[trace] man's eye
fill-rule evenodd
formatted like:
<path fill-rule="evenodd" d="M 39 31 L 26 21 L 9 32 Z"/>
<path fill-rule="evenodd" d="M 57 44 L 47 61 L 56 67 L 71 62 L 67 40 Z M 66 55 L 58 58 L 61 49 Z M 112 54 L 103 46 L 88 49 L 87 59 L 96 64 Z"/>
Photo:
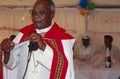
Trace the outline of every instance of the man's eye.
<path fill-rule="evenodd" d="M 40 16 L 41 15 L 45 15 L 46 13 L 46 11 L 39 11 Z"/>
<path fill-rule="evenodd" d="M 34 11 L 32 11 L 31 14 L 34 15 L 37 13 Z"/>

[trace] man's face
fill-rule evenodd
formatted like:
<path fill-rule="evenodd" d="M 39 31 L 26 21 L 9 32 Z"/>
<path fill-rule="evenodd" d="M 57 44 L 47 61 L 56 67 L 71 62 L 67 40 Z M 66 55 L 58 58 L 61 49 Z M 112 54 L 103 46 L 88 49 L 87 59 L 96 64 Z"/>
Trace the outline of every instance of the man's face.
<path fill-rule="evenodd" d="M 89 44 L 89 39 L 82 39 L 82 42 L 84 46 L 88 46 Z"/>
<path fill-rule="evenodd" d="M 37 29 L 42 29 L 47 27 L 50 26 L 52 19 L 54 16 L 54 12 L 51 11 L 49 3 L 45 0 L 46 1 L 42 0 L 38 0 L 35 4 L 32 11 L 32 19 L 33 23 Z"/>
<path fill-rule="evenodd" d="M 104 42 L 106 47 L 112 46 L 111 45 L 112 41 L 110 39 L 106 38 L 105 37 Z"/>

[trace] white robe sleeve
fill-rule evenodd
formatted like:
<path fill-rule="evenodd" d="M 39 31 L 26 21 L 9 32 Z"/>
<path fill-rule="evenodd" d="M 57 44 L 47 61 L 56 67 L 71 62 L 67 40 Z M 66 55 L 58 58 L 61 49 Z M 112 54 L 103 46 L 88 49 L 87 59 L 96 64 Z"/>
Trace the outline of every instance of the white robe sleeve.
<path fill-rule="evenodd" d="M 5 64 L 6 67 L 10 69 L 14 69 L 19 63 L 20 56 L 21 56 L 23 52 L 25 56 L 25 52 L 26 54 L 28 51 L 28 49 L 29 41 L 25 41 L 25 42 L 18 44 L 14 46 L 13 50 L 11 50 L 10 54 L 10 58 L 7 64 Z"/>
<path fill-rule="evenodd" d="M 11 51 L 10 54 L 10 58 L 7 64 L 4 64 L 5 68 L 6 66 L 7 68 L 13 70 L 11 69 L 17 68 L 15 67 L 19 64 L 20 54 L 20 53 L 26 50 L 28 50 L 26 47 L 28 47 L 28 43 L 30 43 L 28 41 L 20 44 L 18 44 L 20 40 L 23 35 L 20 31 L 19 33 L 13 41 L 16 45 L 14 47 Z M 25 50 L 23 49 L 24 47 L 25 49 Z M 4 58 L 3 57 L 3 59 L 4 59 Z"/>
<path fill-rule="evenodd" d="M 7 68 L 12 70 L 13 69 L 17 66 L 18 62 L 16 61 L 18 61 L 18 57 L 15 56 L 14 52 L 18 52 L 19 50 L 15 51 L 11 51 L 10 58 L 7 64 L 4 64 L 5 68 L 6 66 Z M 18 55 L 19 57 L 19 54 Z"/>

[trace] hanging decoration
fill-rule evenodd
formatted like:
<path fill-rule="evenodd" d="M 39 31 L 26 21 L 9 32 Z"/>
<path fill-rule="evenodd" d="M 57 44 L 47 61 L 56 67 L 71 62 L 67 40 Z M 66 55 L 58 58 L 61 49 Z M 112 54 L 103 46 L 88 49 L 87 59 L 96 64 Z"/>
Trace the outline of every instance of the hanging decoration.
<path fill-rule="evenodd" d="M 88 4 L 88 1 L 86 0 L 82 0 L 79 2 L 79 6 L 83 8 L 86 8 Z"/>
<path fill-rule="evenodd" d="M 87 8 L 89 10 L 94 10 L 95 8 L 95 4 L 93 2 L 89 2 Z"/>
<path fill-rule="evenodd" d="M 89 15 L 91 10 L 94 10 L 95 8 L 95 4 L 94 3 L 87 0 L 80 0 L 79 4 L 80 10 L 80 14 L 84 16 L 87 15 Z"/>
<path fill-rule="evenodd" d="M 88 12 L 87 11 L 85 8 L 80 8 L 80 14 L 84 16 L 86 16 L 84 15 Z"/>

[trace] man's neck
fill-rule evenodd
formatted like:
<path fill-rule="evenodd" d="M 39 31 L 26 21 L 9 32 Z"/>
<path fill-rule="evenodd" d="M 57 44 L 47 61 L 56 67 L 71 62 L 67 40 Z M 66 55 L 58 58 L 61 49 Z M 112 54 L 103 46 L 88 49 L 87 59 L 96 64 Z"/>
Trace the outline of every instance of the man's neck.
<path fill-rule="evenodd" d="M 51 22 L 51 25 L 43 29 L 36 29 L 36 32 L 40 34 L 43 33 L 48 32 L 54 24 L 54 22 Z"/>

